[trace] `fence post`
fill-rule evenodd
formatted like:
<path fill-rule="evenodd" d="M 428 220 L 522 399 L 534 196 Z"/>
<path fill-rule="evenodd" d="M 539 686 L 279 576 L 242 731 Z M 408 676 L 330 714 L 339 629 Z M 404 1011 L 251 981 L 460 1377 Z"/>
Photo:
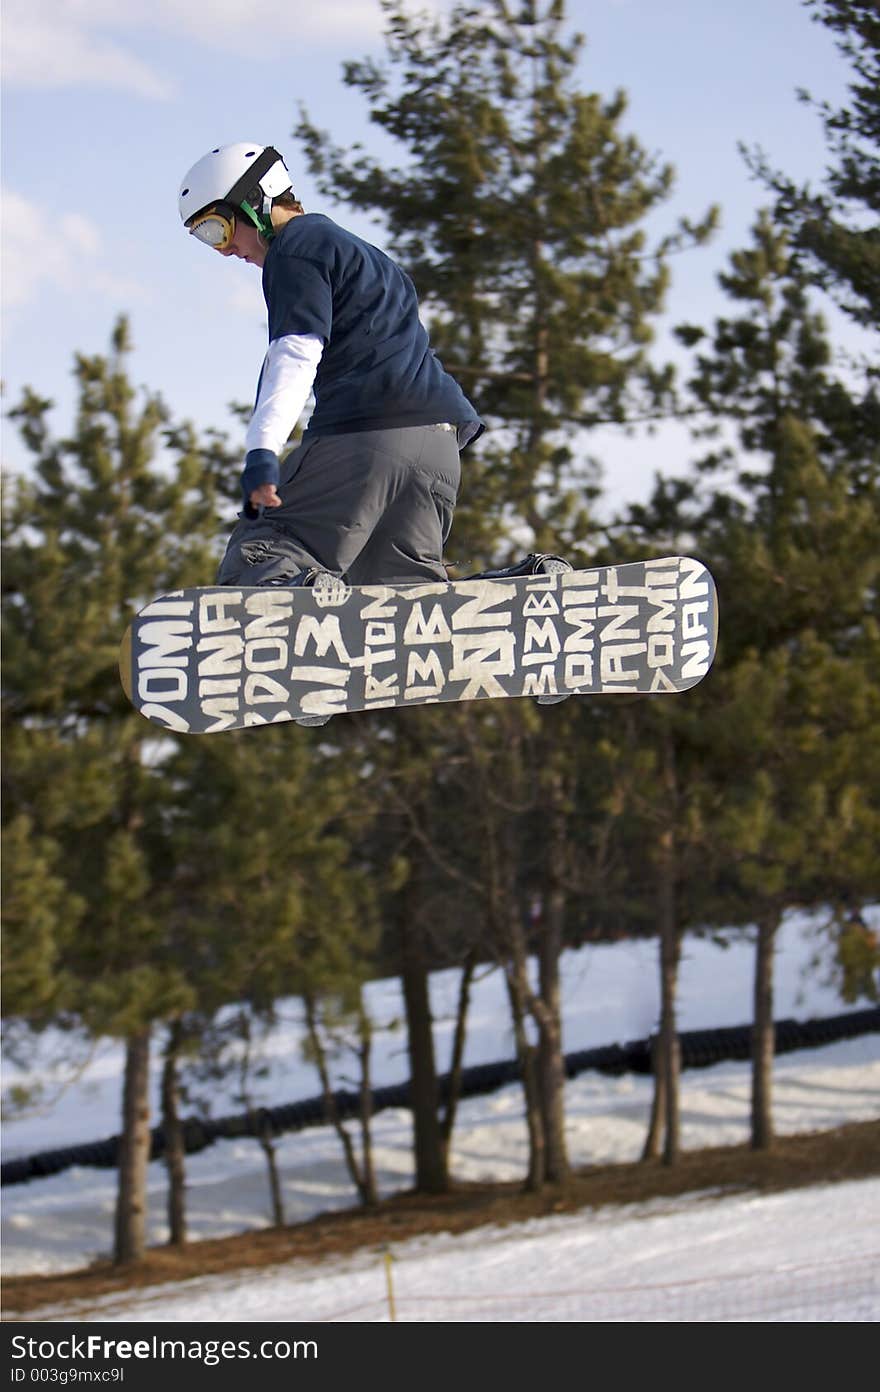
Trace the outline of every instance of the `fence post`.
<path fill-rule="evenodd" d="M 392 1275 L 392 1257 L 390 1248 L 386 1246 L 384 1250 L 384 1259 L 386 1278 L 387 1297 L 388 1301 L 390 1321 L 395 1323 L 396 1315 Z"/>

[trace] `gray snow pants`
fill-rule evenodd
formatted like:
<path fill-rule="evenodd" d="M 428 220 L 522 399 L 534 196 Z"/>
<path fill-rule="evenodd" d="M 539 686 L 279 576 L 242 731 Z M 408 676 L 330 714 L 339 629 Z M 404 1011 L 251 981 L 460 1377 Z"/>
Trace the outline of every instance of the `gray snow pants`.
<path fill-rule="evenodd" d="M 442 551 L 450 531 L 460 478 L 460 457 L 455 427 L 430 425 L 306 438 L 283 462 L 278 490 L 283 506 L 265 510 L 253 521 L 240 517 L 232 532 L 218 574 L 218 584 L 242 586 L 289 585 L 302 573 L 315 568 L 330 571 L 354 584 L 446 580 Z"/>

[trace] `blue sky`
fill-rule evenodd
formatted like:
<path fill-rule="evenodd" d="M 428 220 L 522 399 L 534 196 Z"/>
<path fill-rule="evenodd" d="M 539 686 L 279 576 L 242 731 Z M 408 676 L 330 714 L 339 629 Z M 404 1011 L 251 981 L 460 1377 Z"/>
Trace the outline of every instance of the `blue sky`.
<path fill-rule="evenodd" d="M 245 0 L 5 0 L 3 16 L 3 370 L 6 409 L 27 384 L 57 403 L 52 423 L 61 432 L 71 425 L 73 354 L 104 351 L 120 311 L 132 320 L 134 380 L 162 393 L 177 417 L 242 433 L 227 409 L 231 401 L 251 401 L 265 345 L 265 314 L 257 270 L 216 257 L 181 231 L 175 200 L 181 176 L 210 146 L 242 139 L 274 144 L 286 155 L 296 190 L 309 211 L 325 211 L 382 246 L 382 228 L 318 196 L 292 135 L 300 102 L 337 143 L 372 140 L 364 100 L 341 83 L 343 60 L 383 52 L 379 0 Z M 818 118 L 795 99 L 798 86 L 836 104 L 844 95 L 847 69 L 826 32 L 796 0 L 568 0 L 569 27 L 588 37 L 579 75 L 581 89 L 608 94 L 623 86 L 631 98 L 626 128 L 678 169 L 677 191 L 656 220 L 658 229 L 719 202 L 724 226 L 709 247 L 675 259 L 667 322 L 710 319 L 722 306 L 714 280 L 729 249 L 742 244 L 765 191 L 749 177 L 736 145 L 761 143 L 776 165 L 798 179 L 820 179 L 827 155 Z M 679 467 L 689 450 L 685 432 L 671 430 L 649 440 L 595 436 L 589 446 L 607 461 L 607 497 L 612 505 L 644 496 L 654 472 Z M 26 457 L 11 425 L 4 423 L 4 463 L 20 468 Z M 448 0 L 432 0 L 431 9 L 444 10 Z"/>

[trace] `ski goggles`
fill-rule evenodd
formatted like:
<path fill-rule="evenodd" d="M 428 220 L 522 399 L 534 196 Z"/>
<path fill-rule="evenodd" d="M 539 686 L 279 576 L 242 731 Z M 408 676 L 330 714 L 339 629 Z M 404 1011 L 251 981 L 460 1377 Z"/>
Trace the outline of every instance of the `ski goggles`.
<path fill-rule="evenodd" d="M 189 233 L 205 244 L 219 251 L 225 250 L 233 241 L 236 225 L 236 213 L 230 206 L 225 204 L 220 204 L 209 207 L 198 214 L 187 224 Z"/>

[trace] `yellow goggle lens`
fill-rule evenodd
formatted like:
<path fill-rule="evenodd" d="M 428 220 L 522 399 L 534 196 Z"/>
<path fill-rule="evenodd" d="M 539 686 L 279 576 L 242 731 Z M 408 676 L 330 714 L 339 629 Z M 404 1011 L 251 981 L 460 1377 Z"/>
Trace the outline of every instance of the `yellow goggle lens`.
<path fill-rule="evenodd" d="M 214 208 L 198 216 L 189 227 L 190 233 L 203 243 L 217 250 L 225 250 L 231 243 L 235 234 L 235 220 L 233 216 L 221 213 Z"/>

